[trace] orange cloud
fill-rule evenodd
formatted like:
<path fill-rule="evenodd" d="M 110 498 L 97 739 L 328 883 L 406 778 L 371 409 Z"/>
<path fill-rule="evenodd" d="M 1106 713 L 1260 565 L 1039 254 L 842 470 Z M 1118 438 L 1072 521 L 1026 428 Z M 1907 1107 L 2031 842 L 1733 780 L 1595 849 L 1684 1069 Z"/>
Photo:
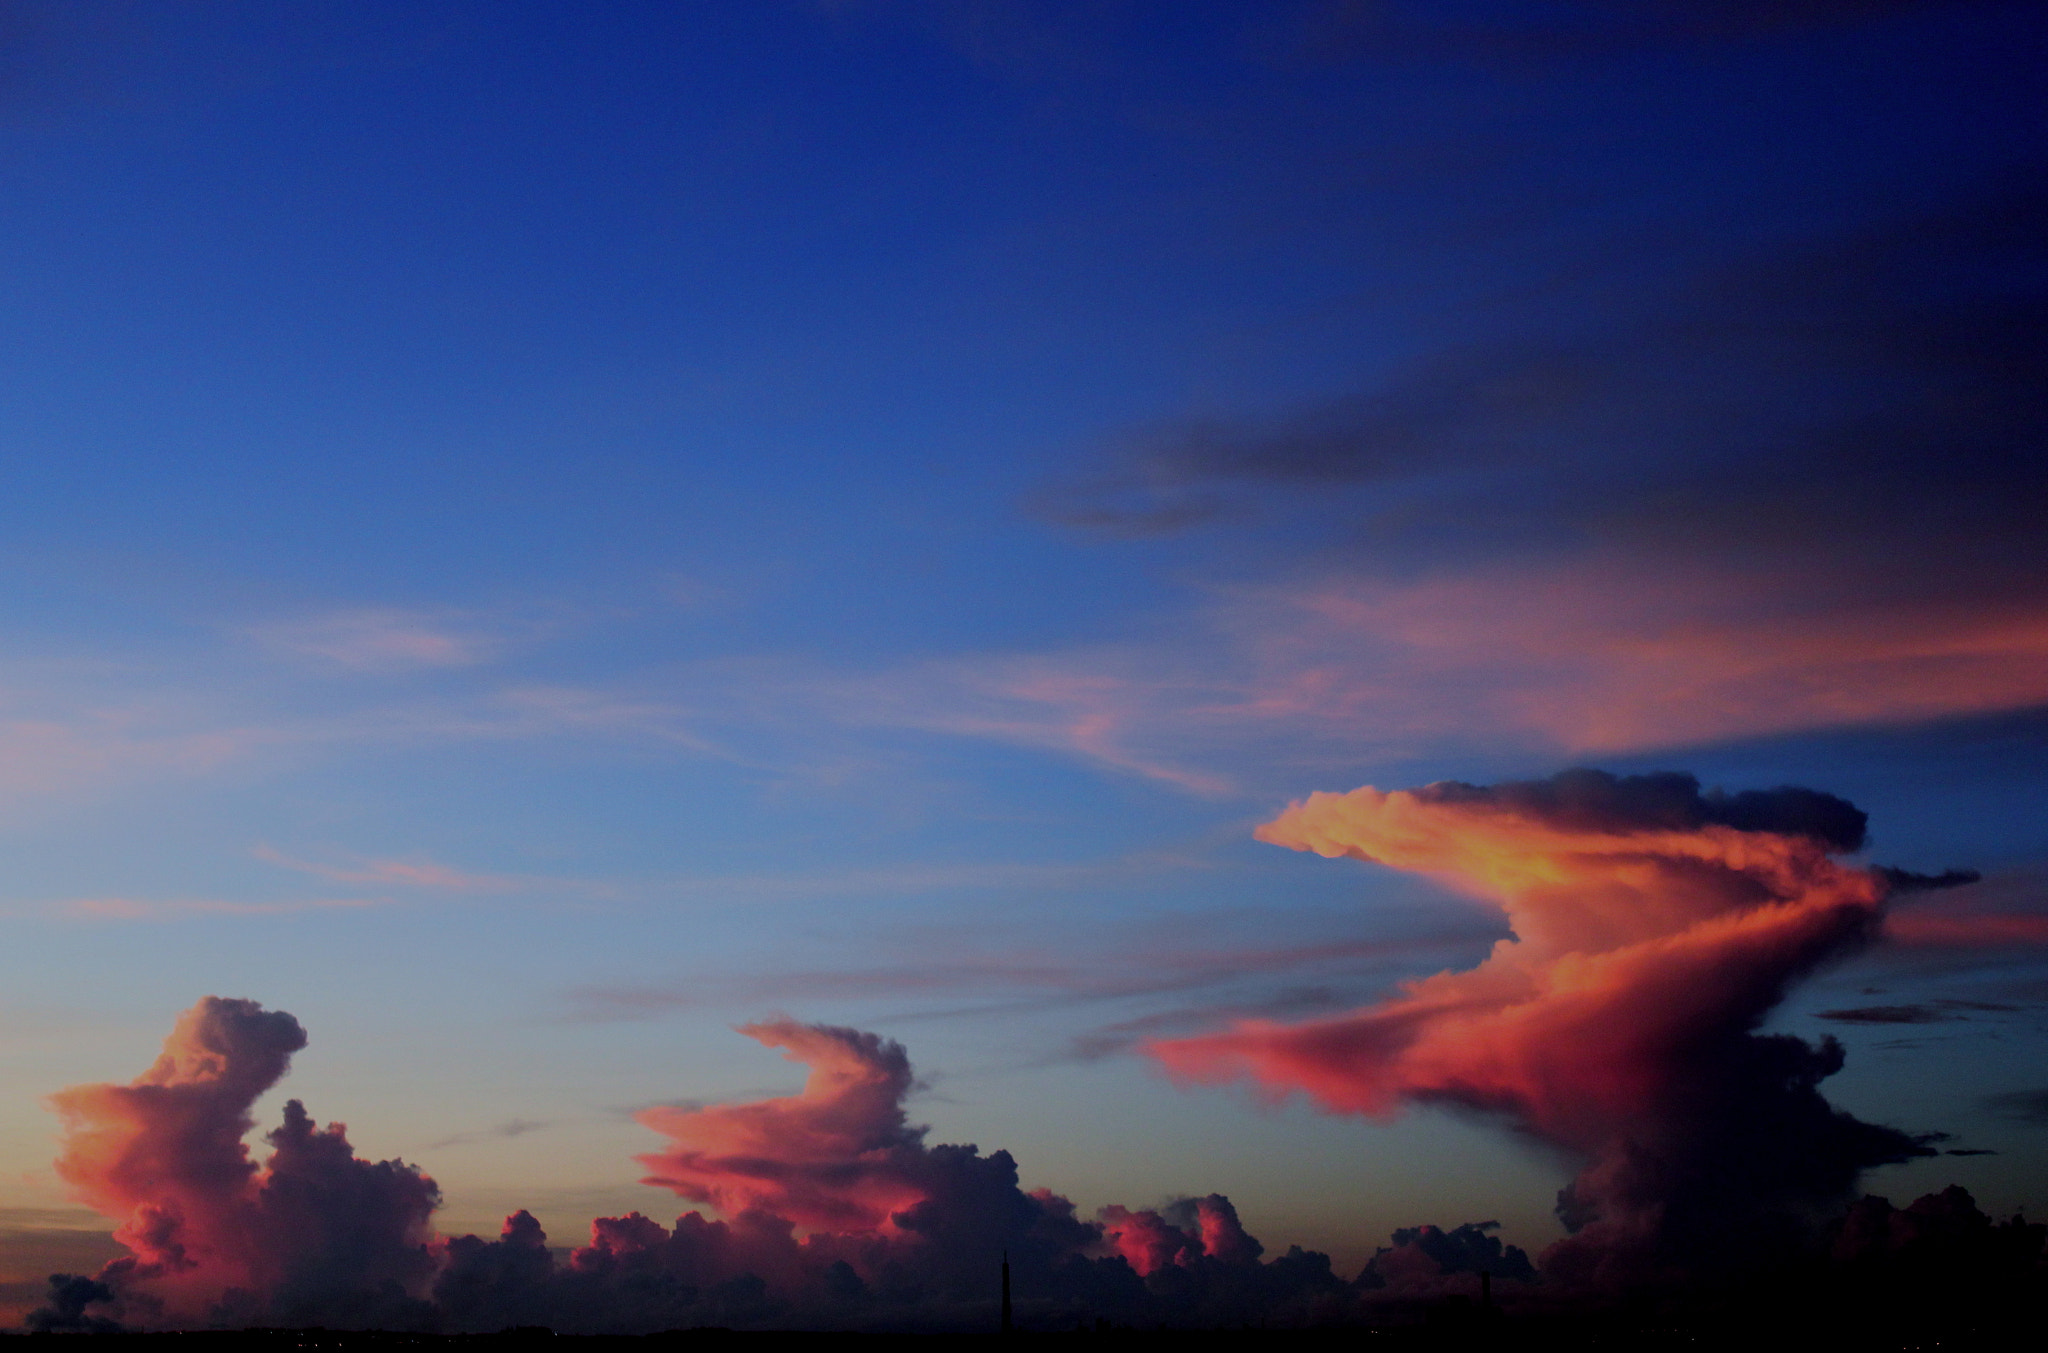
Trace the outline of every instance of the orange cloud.
<path fill-rule="evenodd" d="M 1794 979 L 1875 935 L 1887 886 L 1879 875 L 1833 858 L 1861 842 L 1863 816 L 1841 800 L 1796 789 L 1734 796 L 1701 795 L 1692 778 L 1570 772 L 1551 781 L 1487 788 L 1450 784 L 1412 791 L 1313 794 L 1258 830 L 1259 839 L 1332 858 L 1345 856 L 1426 874 L 1503 910 L 1512 931 L 1477 968 L 1409 981 L 1400 996 L 1344 1015 L 1293 1025 L 1250 1019 L 1217 1034 L 1151 1043 L 1148 1050 L 1177 1078 L 1204 1083 L 1248 1079 L 1272 1096 L 1303 1092 L 1328 1111 L 1386 1117 L 1410 1102 L 1456 1104 L 1501 1115 L 1585 1165 L 1559 1205 L 1583 1256 L 1690 1252 L 1761 1225 L 1790 1225 L 1804 1210 L 1839 1198 L 1863 1168 L 1921 1152 L 1914 1138 L 1836 1113 L 1814 1087 L 1841 1064 L 1839 1047 L 1752 1032 Z"/>

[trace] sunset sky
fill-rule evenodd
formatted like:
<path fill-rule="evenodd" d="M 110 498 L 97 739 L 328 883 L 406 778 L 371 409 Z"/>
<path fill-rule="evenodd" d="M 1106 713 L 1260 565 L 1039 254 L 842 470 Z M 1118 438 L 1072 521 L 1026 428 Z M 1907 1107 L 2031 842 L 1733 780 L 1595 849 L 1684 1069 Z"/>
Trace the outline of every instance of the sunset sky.
<path fill-rule="evenodd" d="M 210 993 L 293 1013 L 312 1040 L 257 1117 L 295 1096 L 372 1158 L 402 1155 L 441 1183 L 441 1231 L 487 1230 L 525 1206 L 568 1244 L 600 1213 L 680 1211 L 635 1160 L 665 1147 L 642 1121 L 795 1090 L 803 1074 L 733 1026 L 783 1018 L 873 1031 L 907 1046 L 931 1140 L 1000 1148 L 1084 1211 L 1223 1192 L 1270 1250 L 1313 1245 L 1354 1268 L 1397 1226 L 1490 1220 L 1532 1251 L 1564 1233 L 1551 1210 L 1572 1163 L 1487 1116 L 1390 1102 L 1383 1117 L 1189 1072 L 1199 1039 L 1337 1016 L 1486 959 L 1508 922 L 1433 856 L 1405 872 L 1306 850 L 1268 824 L 1311 793 L 1537 779 L 1571 767 L 1691 773 L 1711 789 L 1816 788 L 1869 813 L 1864 863 L 1983 881 L 1893 898 L 1887 939 L 1797 984 L 1766 1027 L 1847 1045 L 1832 1102 L 1958 1151 L 1872 1171 L 1864 1187 L 1900 1200 L 1961 1182 L 1991 1211 L 2048 1207 L 2048 167 L 2040 7 L 1952 0 L 1140 3 L 1135 0 L 764 0 L 760 3 L 8 3 L 0 6 L 0 1009 L 0 1295 L 23 1307 L 47 1271 L 114 1253 L 56 1173 L 55 1091 L 137 1076 L 183 1011 Z"/>

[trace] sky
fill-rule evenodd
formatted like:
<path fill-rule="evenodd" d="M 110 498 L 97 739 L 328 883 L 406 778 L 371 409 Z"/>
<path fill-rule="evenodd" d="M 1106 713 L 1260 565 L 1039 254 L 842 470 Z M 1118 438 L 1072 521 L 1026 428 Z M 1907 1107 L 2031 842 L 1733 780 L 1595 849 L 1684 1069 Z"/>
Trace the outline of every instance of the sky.
<path fill-rule="evenodd" d="M 1024 1179 L 1094 1209 L 1224 1194 L 1270 1250 L 1299 1242 L 1355 1269 L 1398 1226 L 1491 1221 L 1531 1252 L 1556 1240 L 1574 1144 L 1486 1106 L 1396 1096 L 1368 1112 L 1303 1085 L 1191 1073 L 1200 1039 L 1339 1016 L 1483 962 L 1511 925 L 1449 866 L 1327 858 L 1277 828 L 1309 794 L 1678 771 L 1730 793 L 1805 785 L 1869 814 L 1845 860 L 1980 882 L 1893 895 L 1881 937 L 1833 949 L 1758 1013 L 1765 1030 L 1844 1044 L 1833 1104 L 1955 1151 L 1872 1168 L 1860 1186 L 1901 1200 L 1960 1182 L 1991 1212 L 2048 1206 L 2048 458 L 2048 208 L 2038 8 L 1968 0 L 1136 3 L 773 0 L 753 5 L 11 3 L 0 7 L 0 962 L 0 1280 L 25 1308 L 48 1270 L 117 1253 L 58 1157 L 57 1091 L 134 1078 L 184 1011 L 209 994 L 291 1012 L 310 1039 L 256 1117 L 292 1098 L 440 1182 L 440 1231 L 491 1233 L 520 1206 L 570 1242 L 598 1214 L 677 1215 L 676 1189 L 641 1182 L 660 1116 L 792 1093 L 804 1075 L 734 1027 L 775 1020 L 869 1030 L 908 1048 L 907 1112 L 934 1140 L 1010 1150 Z"/>

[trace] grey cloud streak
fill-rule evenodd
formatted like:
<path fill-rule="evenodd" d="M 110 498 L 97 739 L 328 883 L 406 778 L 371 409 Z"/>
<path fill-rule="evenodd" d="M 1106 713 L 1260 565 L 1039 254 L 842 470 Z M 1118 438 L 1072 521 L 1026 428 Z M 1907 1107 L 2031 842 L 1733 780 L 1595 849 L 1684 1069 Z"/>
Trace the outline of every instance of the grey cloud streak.
<path fill-rule="evenodd" d="M 1034 960 L 972 955 L 940 956 L 921 963 L 719 977 L 710 974 L 669 984 L 584 986 L 568 993 L 574 1020 L 640 1019 L 709 1006 L 757 1007 L 805 1001 L 903 1001 L 972 995 L 978 999 L 942 1010 L 899 1013 L 895 1019 L 946 1018 L 1096 1003 L 1213 989 L 1237 981 L 1332 967 L 1345 972 L 1443 949 L 1484 945 L 1500 935 L 1477 918 L 1470 927 L 1393 940 L 1343 940 L 1259 949 L 1219 948 L 1175 953 L 1122 952 L 1088 961 L 1049 955 Z"/>
<path fill-rule="evenodd" d="M 1678 526 L 1672 549 L 1752 547 L 1789 527 L 1826 536 L 1831 547 L 1854 544 L 1865 568 L 1887 556 L 1866 533 L 1879 529 L 1894 556 L 1888 585 L 1905 587 L 1925 557 L 1963 537 L 1978 542 L 1923 587 L 2038 557 L 2048 471 L 2037 452 L 2048 426 L 2040 391 L 2048 369 L 2048 175 L 2037 166 L 2007 182 L 1921 214 L 1859 227 L 1703 275 L 1663 296 L 1649 315 L 1608 304 L 1604 333 L 1571 337 L 1536 333 L 1440 354 L 1377 385 L 1264 421 L 1207 420 L 1158 427 L 1131 436 L 1101 480 L 1040 497 L 1041 514 L 1071 525 L 1135 535 L 1182 527 L 1228 513 L 1288 511 L 1285 490 L 1440 480 L 1389 544 L 1435 549 L 1438 537 L 1503 539 L 1516 550 L 1593 534 L 1641 542 Z M 1512 502 L 1490 501 L 1508 482 L 1518 486 Z"/>
<path fill-rule="evenodd" d="M 1567 0 L 1563 3 L 1511 8 L 1429 3 L 1425 0 L 1319 0 L 1299 10 L 1299 55 L 1327 60 L 1449 60 L 1513 65 L 1616 56 L 1636 51 L 1720 47 L 1819 30 L 1853 27 L 1924 11 L 1963 7 L 1970 0 L 1779 0 L 1775 3 L 1743 3 L 1739 0 Z"/>

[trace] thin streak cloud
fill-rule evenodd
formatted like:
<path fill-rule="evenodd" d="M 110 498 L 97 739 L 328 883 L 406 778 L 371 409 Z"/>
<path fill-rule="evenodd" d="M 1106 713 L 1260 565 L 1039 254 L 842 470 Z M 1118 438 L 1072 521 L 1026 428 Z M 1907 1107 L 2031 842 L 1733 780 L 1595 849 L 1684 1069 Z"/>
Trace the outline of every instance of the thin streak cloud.
<path fill-rule="evenodd" d="M 713 1006 L 762 1007 L 795 1000 L 902 1001 L 973 995 L 973 1004 L 927 1013 L 936 1018 L 1107 1002 L 1214 988 L 1241 980 L 1282 976 L 1318 968 L 1351 971 L 1443 950 L 1480 947 L 1499 937 L 1497 930 L 1475 926 L 1398 939 L 1329 941 L 1279 947 L 1173 951 L 1128 950 L 1084 960 L 1048 954 L 1034 960 L 951 953 L 908 964 L 728 976 L 708 973 L 667 984 L 585 986 L 568 992 L 574 1020 L 640 1019 Z"/>
<path fill-rule="evenodd" d="M 531 881 L 507 875 L 465 872 L 427 859 L 366 859 L 351 865 L 333 865 L 295 858 L 262 843 L 249 850 L 252 858 L 333 882 L 463 892 L 508 892 L 531 886 Z"/>
<path fill-rule="evenodd" d="M 278 653 L 318 661 L 355 672 L 374 673 L 475 666 L 491 660 L 503 650 L 503 639 L 478 628 L 461 626 L 460 617 L 394 609 L 360 608 L 256 628 L 249 632 L 258 642 Z"/>
<path fill-rule="evenodd" d="M 85 922 L 159 922 L 201 917 L 252 917 L 285 916 L 332 910 L 358 910 L 393 906 L 392 899 L 369 897 L 266 901 L 245 901 L 214 899 L 151 899 L 120 896 L 101 896 L 31 904 L 27 913 Z"/>

